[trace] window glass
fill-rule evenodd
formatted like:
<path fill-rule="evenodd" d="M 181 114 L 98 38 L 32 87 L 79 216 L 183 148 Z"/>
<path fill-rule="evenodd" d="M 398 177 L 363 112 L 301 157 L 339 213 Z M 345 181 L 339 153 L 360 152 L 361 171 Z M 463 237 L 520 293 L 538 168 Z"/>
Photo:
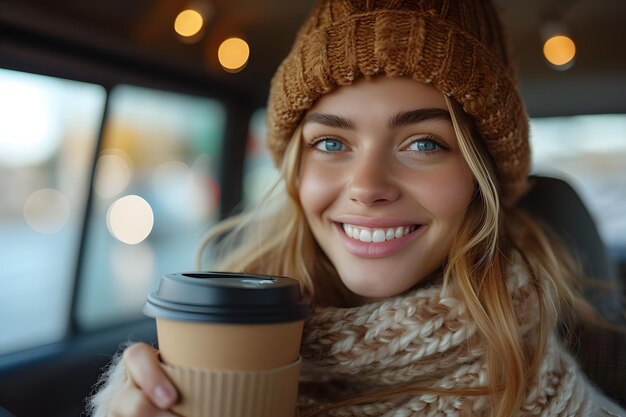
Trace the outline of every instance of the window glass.
<path fill-rule="evenodd" d="M 266 115 L 266 110 L 262 108 L 253 113 L 249 125 L 250 126 L 244 162 L 243 191 L 243 201 L 246 206 L 257 201 L 274 181 L 278 172 L 268 151 L 266 145 L 266 127 L 265 123 Z"/>
<path fill-rule="evenodd" d="M 533 165 L 536 172 L 558 177 L 565 179 L 577 190 L 596 222 L 603 240 L 619 257 L 626 258 L 626 115 L 586 115 L 570 117 L 535 119 L 531 121 L 531 144 L 533 151 Z"/>
<path fill-rule="evenodd" d="M 83 328 L 92 329 L 143 316 L 141 310 L 148 293 L 155 288 L 161 274 L 194 270 L 196 248 L 202 235 L 219 216 L 220 187 L 217 179 L 224 131 L 225 113 L 221 103 L 211 99 L 120 85 L 110 92 L 109 112 L 96 168 L 93 199 L 81 276 L 77 320 Z"/>
<path fill-rule="evenodd" d="M 102 86 L 0 69 L 0 340 L 0 354 L 60 340 L 65 334 L 67 325 L 80 236 L 93 159 L 95 154 L 106 94 Z"/>

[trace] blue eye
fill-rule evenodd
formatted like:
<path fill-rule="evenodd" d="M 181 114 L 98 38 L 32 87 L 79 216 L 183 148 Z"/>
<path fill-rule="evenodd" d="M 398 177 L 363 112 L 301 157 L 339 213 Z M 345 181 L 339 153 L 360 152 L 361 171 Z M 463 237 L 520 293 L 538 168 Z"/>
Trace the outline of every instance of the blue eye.
<path fill-rule="evenodd" d="M 326 138 L 319 141 L 315 143 L 314 147 L 319 150 L 329 152 L 333 152 L 345 150 L 345 146 L 342 142 L 336 139 Z"/>
<path fill-rule="evenodd" d="M 419 139 L 414 141 L 409 145 L 408 149 L 413 151 L 422 152 L 434 152 L 438 150 L 440 146 L 437 142 L 431 139 Z"/>

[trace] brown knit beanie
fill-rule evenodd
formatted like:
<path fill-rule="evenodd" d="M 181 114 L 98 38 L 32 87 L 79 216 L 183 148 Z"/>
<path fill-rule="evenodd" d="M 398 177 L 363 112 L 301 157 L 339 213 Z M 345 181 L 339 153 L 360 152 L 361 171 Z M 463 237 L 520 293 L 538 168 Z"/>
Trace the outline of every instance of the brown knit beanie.
<path fill-rule="evenodd" d="M 420 82 L 431 84 L 444 94 L 455 99 L 473 119 L 496 166 L 501 192 L 501 201 L 508 206 L 512 206 L 525 191 L 530 161 L 528 138 L 528 120 L 516 85 L 516 81 L 497 13 L 490 0 L 319 0 L 298 34 L 292 49 L 273 77 L 268 104 L 268 144 L 275 161 L 279 163 L 294 132 L 306 112 L 318 98 L 340 86 L 349 85 L 361 77 L 384 75 L 392 77 L 409 77 Z"/>

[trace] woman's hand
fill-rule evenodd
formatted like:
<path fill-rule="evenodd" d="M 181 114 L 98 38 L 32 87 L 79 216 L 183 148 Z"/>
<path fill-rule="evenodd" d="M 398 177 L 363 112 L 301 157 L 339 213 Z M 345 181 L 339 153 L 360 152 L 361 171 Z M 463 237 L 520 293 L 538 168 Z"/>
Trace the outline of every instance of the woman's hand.
<path fill-rule="evenodd" d="M 157 351 L 145 343 L 137 343 L 127 348 L 123 354 L 123 361 L 129 377 L 128 383 L 116 394 L 110 408 L 111 417 L 177 417 L 173 413 L 166 411 L 176 403 L 178 399 L 177 391 L 160 366 Z"/>

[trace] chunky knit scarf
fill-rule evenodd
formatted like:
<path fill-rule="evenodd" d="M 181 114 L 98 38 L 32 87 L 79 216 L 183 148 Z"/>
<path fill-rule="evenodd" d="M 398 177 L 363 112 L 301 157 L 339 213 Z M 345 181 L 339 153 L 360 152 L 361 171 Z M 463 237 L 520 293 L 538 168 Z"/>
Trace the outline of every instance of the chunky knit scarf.
<path fill-rule="evenodd" d="M 386 389 L 411 385 L 439 389 L 486 387 L 488 375 L 484 343 L 477 331 L 476 325 L 469 320 L 463 302 L 449 295 L 442 285 L 437 284 L 397 297 L 353 308 L 319 308 L 306 326 L 302 351 L 303 365 L 300 395 L 300 415 L 354 397 Z M 521 416 L 589 416 L 593 407 L 594 391 L 555 336 L 548 341 L 547 349 L 534 384 L 527 389 Z M 318 414 L 325 416 L 403 416 L 489 416 L 490 405 L 486 396 L 459 396 L 439 394 L 431 392 L 392 396 L 379 400 L 332 408 Z M 526 334 L 539 323 L 536 293 L 520 265 L 512 267 L 506 280 L 522 335 Z"/>

